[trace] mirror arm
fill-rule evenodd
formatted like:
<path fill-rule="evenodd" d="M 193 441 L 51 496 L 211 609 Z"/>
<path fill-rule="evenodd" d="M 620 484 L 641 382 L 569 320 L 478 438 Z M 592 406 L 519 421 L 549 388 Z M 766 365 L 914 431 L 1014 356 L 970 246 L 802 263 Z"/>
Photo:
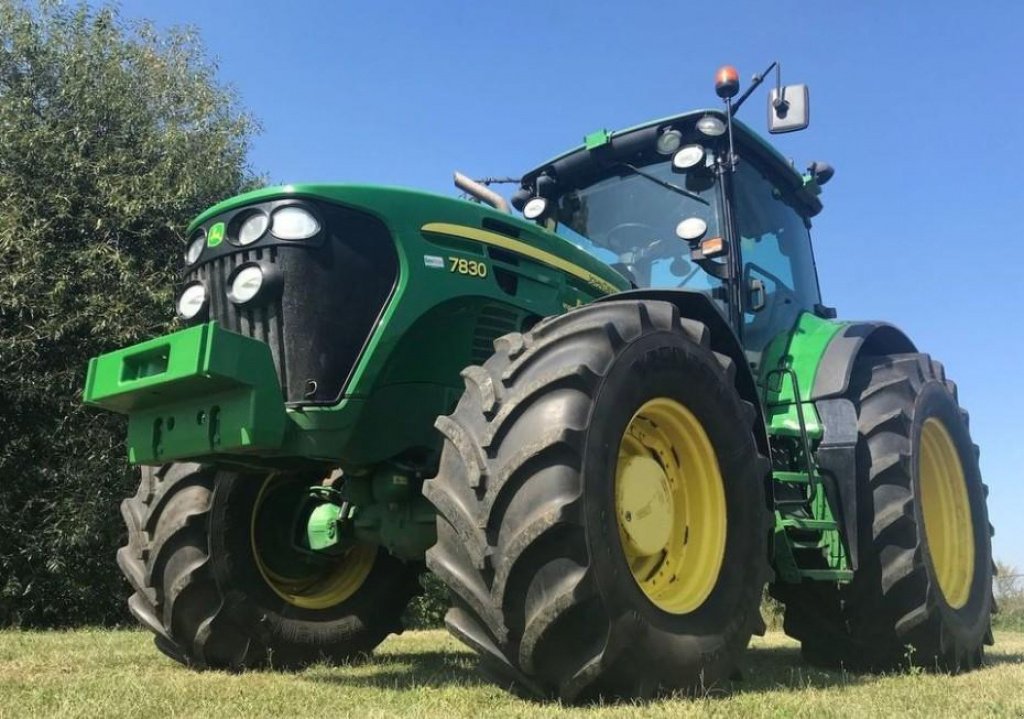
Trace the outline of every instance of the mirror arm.
<path fill-rule="evenodd" d="M 735 114 L 743 103 L 760 85 L 764 81 L 765 77 L 772 69 L 776 69 L 776 82 L 778 87 L 781 87 L 781 64 L 777 61 L 773 61 L 766 70 L 760 74 L 754 75 L 751 84 L 747 89 L 732 106 L 732 113 Z"/>

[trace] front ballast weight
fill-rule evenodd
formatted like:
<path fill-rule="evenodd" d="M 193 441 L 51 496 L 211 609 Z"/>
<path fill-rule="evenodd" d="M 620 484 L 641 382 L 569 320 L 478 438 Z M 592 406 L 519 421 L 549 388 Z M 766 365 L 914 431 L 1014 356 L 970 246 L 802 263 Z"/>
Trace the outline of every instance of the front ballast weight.
<path fill-rule="evenodd" d="M 285 440 L 288 420 L 270 347 L 265 343 L 221 328 L 216 322 L 208 322 L 91 359 L 83 398 L 85 403 L 129 416 L 127 445 L 130 463 L 151 465 L 193 457 L 266 454 L 280 450 Z"/>

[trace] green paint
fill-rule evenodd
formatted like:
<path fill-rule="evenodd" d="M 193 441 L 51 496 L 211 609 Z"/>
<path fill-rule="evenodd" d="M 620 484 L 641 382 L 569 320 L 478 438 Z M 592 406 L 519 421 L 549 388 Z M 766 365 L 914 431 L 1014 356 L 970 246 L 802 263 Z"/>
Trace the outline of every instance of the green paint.
<path fill-rule="evenodd" d="M 271 454 L 283 446 L 288 423 L 269 347 L 265 343 L 223 330 L 214 321 L 94 358 L 89 365 L 84 396 L 84 403 L 129 415 L 127 446 L 131 463 L 154 464 L 180 459 L 216 455 Z"/>
<path fill-rule="evenodd" d="M 509 260 L 491 257 L 480 243 L 420 231 L 425 224 L 441 221 L 481 229 L 485 220 L 497 220 L 517 234 L 516 239 L 569 261 L 620 289 L 628 288 L 627 281 L 596 258 L 535 224 L 479 204 L 413 190 L 360 185 L 299 185 L 262 189 L 228 200 L 203 213 L 189 229 L 215 222 L 222 213 L 254 202 L 291 197 L 315 198 L 367 211 L 384 221 L 395 239 L 399 262 L 399 279 L 395 292 L 357 362 L 344 397 L 336 406 L 288 410 L 285 437 L 271 449 L 254 434 L 259 429 L 242 424 L 231 450 L 219 445 L 218 454 L 248 454 L 258 445 L 266 461 L 291 458 L 350 468 L 376 465 L 412 447 L 441 447 L 433 423 L 437 416 L 450 411 L 463 391 L 462 368 L 483 361 L 495 336 L 522 328 L 523 323 L 563 312 L 565 307 L 588 303 L 603 294 L 593 287 L 525 256 Z M 486 279 L 437 270 L 424 264 L 425 255 L 486 258 L 490 271 Z M 208 405 L 203 393 L 166 393 L 161 401 L 172 402 L 179 414 Z M 99 381 L 107 381 L 121 371 L 120 359 L 107 358 L 97 370 Z M 514 297 L 503 291 L 494 278 L 498 268 L 516 278 L 518 289 Z M 159 372 L 147 379 L 147 386 L 157 387 L 172 382 L 174 372 Z M 154 456 L 138 441 L 132 443 L 134 461 L 149 461 Z M 107 402 L 106 407 L 126 413 L 135 412 L 132 406 Z M 177 449 L 176 458 L 195 451 L 194 444 Z M 402 407 L 402 422 L 394 421 L 395 407 Z M 160 459 L 172 459 L 166 447 Z M 169 339 L 152 340 L 157 346 Z"/>
<path fill-rule="evenodd" d="M 805 579 L 847 581 L 853 576 L 849 570 L 848 555 L 833 509 L 828 502 L 822 479 L 815 469 L 809 476 L 802 444 L 799 410 L 803 411 L 805 428 L 813 451 L 825 431 L 810 397 L 822 358 L 828 345 L 845 324 L 820 318 L 810 313 L 803 313 L 790 331 L 779 336 L 765 349 L 759 371 L 770 438 L 773 444 L 788 450 L 788 455 L 794 458 L 792 466 L 774 467 L 774 486 L 796 487 L 803 493 L 810 516 L 792 513 L 793 507 L 776 511 L 773 538 L 775 566 L 782 581 L 797 583 Z M 809 554 L 818 560 L 824 557 L 828 568 L 801 566 L 800 554 Z M 777 373 L 780 368 L 789 368 L 796 377 L 795 386 L 792 375 Z"/>
<path fill-rule="evenodd" d="M 764 351 L 759 369 L 759 384 L 762 390 L 766 408 L 770 434 L 800 437 L 800 431 L 791 378 L 775 376 L 771 382 L 768 375 L 782 367 L 788 367 L 796 374 L 799 393 L 804 401 L 803 406 L 808 433 L 816 439 L 820 439 L 822 431 L 813 403 L 808 402 L 822 357 L 827 346 L 833 338 L 847 323 L 826 320 L 807 312 L 801 314 L 792 330 L 775 338 Z"/>
<path fill-rule="evenodd" d="M 587 134 L 584 138 L 584 147 L 588 150 L 592 150 L 607 144 L 611 141 L 613 133 L 605 129 L 603 129 Z"/>
<path fill-rule="evenodd" d="M 342 508 L 330 502 L 318 505 L 311 513 L 308 520 L 306 529 L 309 548 L 315 551 L 321 551 L 336 546 L 339 542 L 338 522 L 341 518 Z"/>
<path fill-rule="evenodd" d="M 207 236 L 207 246 L 211 248 L 220 245 L 224 238 L 225 230 L 225 223 L 219 222 L 209 228 Z"/>

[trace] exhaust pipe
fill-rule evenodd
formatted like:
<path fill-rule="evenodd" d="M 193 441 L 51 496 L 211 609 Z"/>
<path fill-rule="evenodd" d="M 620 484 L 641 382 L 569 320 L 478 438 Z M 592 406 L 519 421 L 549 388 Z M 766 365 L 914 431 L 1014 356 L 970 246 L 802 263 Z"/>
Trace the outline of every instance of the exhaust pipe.
<path fill-rule="evenodd" d="M 503 212 L 510 213 L 509 207 L 507 202 L 501 195 L 482 184 L 457 171 L 454 174 L 454 182 L 455 186 L 478 200 L 491 206 Z"/>

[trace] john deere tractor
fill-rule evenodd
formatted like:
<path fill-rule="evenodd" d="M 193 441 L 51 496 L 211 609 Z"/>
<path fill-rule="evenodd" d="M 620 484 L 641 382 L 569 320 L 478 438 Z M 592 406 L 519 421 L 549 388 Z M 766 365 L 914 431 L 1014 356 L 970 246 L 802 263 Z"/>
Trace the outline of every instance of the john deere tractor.
<path fill-rule="evenodd" d="M 226 199 L 191 223 L 177 308 L 184 329 L 92 360 L 84 396 L 87 403 L 128 415 L 129 461 L 142 466 L 139 490 L 121 505 L 129 539 L 116 558 L 134 591 L 128 605 L 166 654 L 187 665 L 212 668 L 295 667 L 364 655 L 395 631 L 426 570 L 450 589 L 447 629 L 478 653 L 485 673 L 515 691 L 574 702 L 724 686 L 735 674 L 751 635 L 765 630 L 759 609 L 765 587 L 785 605 L 785 628 L 812 662 L 883 671 L 907 663 L 956 671 L 978 666 L 991 639 L 991 552 L 984 484 L 956 387 L 938 364 L 889 323 L 837 320 L 820 295 L 809 232 L 830 167 L 815 162 L 804 175 L 734 115 L 766 73 L 740 97 L 736 71 L 726 66 L 715 77 L 722 106 L 586 136 L 583 144 L 523 174 L 508 208 L 501 194 L 459 175 L 466 199 L 376 185 L 288 185 Z M 809 117 L 806 86 L 781 86 L 777 72 L 767 111 L 772 132 L 803 129 Z"/>

